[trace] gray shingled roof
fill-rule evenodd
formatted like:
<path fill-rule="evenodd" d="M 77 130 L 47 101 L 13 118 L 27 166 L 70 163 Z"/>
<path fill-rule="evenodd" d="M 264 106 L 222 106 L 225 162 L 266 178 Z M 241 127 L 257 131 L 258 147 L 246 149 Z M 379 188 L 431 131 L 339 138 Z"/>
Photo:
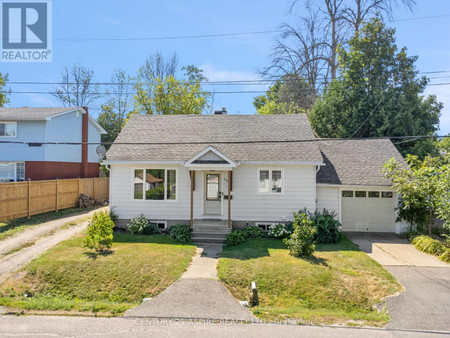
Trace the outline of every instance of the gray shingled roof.
<path fill-rule="evenodd" d="M 329 141 L 319 142 L 319 146 L 324 159 L 325 166 L 322 167 L 317 174 L 317 183 L 351 185 L 390 185 L 390 181 L 384 178 L 381 171 L 384 161 L 394 158 L 401 163 L 404 163 L 404 159 L 393 144 L 389 139 L 367 139 L 365 140 L 355 140 Z"/>
<path fill-rule="evenodd" d="M 309 142 L 293 143 L 287 141 L 303 139 L 313 139 L 314 136 L 306 115 L 181 115 L 147 116 L 133 115 L 116 140 L 119 143 L 137 142 L 158 143 L 168 143 L 149 145 L 129 145 L 113 144 L 106 156 L 108 161 L 186 161 L 207 147 L 212 146 L 234 161 L 283 161 L 298 162 L 303 161 L 322 162 L 322 157 L 316 142 Z M 229 143 L 225 144 L 216 142 L 249 142 L 262 140 L 267 141 L 278 141 L 271 143 Z M 181 142 L 202 142 L 202 144 L 176 144 Z"/>
<path fill-rule="evenodd" d="M 0 108 L 0 120 L 5 121 L 19 121 L 40 120 L 44 120 L 48 117 L 61 113 L 74 110 L 80 107 L 38 107 L 36 108 L 22 107 L 20 108 Z"/>

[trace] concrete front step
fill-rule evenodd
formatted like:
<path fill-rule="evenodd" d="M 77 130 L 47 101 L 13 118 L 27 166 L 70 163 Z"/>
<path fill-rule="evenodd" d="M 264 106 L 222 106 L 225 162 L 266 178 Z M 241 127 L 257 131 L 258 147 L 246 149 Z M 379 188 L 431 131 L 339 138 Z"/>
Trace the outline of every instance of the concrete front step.
<path fill-rule="evenodd" d="M 209 228 L 205 229 L 201 228 L 193 228 L 193 234 L 198 234 L 202 233 L 207 234 L 223 234 L 225 235 L 230 233 L 231 231 L 231 229 L 219 229 Z"/>
<path fill-rule="evenodd" d="M 197 238 L 192 238 L 192 241 L 197 244 L 214 244 L 221 245 L 225 243 L 226 239 L 227 238 L 222 238 L 204 237 L 199 237 Z"/>

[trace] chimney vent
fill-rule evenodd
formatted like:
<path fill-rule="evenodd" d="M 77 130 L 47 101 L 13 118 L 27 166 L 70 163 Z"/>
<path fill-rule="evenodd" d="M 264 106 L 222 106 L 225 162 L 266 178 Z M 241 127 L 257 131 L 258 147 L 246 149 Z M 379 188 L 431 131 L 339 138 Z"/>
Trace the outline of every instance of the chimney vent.
<path fill-rule="evenodd" d="M 218 110 L 214 111 L 214 115 L 226 115 L 227 113 L 227 111 L 225 107 L 223 107 L 222 110 Z"/>

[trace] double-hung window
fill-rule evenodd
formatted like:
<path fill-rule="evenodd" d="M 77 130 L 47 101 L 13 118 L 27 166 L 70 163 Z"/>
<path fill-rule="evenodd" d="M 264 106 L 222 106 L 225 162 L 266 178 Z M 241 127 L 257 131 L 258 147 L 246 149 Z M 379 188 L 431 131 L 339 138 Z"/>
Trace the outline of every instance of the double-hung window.
<path fill-rule="evenodd" d="M 1 163 L 0 161 L 0 182 L 15 182 L 24 181 L 25 179 L 25 164 L 22 162 L 16 162 L 18 163 L 10 162 L 5 162 Z"/>
<path fill-rule="evenodd" d="M 279 169 L 275 170 L 267 169 L 259 169 L 258 172 L 258 193 L 282 193 L 283 185 L 283 172 Z"/>
<path fill-rule="evenodd" d="M 133 182 L 133 196 L 135 200 L 176 200 L 176 169 L 134 169 Z"/>
<path fill-rule="evenodd" d="M 17 126 L 16 122 L 0 122 L 0 137 L 16 137 L 17 130 Z"/>

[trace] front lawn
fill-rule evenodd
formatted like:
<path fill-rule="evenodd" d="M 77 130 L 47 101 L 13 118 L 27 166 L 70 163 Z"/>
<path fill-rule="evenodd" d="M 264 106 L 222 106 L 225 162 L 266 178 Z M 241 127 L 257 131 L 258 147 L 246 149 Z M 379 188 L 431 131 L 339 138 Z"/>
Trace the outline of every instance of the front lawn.
<path fill-rule="evenodd" d="M 384 297 L 394 294 L 402 289 L 394 277 L 380 265 L 358 249 L 356 245 L 343 236 L 339 244 L 319 244 L 313 257 L 304 259 L 292 257 L 281 240 L 268 238 L 249 239 L 246 243 L 240 246 L 224 248 L 219 261 L 218 270 L 219 277 L 238 300 L 248 300 L 252 281 L 256 281 L 260 301 L 260 305 L 251 309 L 257 317 L 267 320 L 281 320 L 292 319 L 319 324 L 384 325 L 389 319 L 387 313 L 374 308 Z"/>
<path fill-rule="evenodd" d="M 35 215 L 30 217 L 30 219 L 24 218 L 15 219 L 7 221 L 0 221 L 0 241 L 19 232 L 23 231 L 32 226 L 40 225 L 40 224 L 65 217 L 72 216 L 76 214 L 81 214 L 86 213 L 96 208 L 97 207 L 89 207 L 84 209 L 74 208 L 69 208 L 60 210 L 57 212 L 51 212 Z"/>
<path fill-rule="evenodd" d="M 26 267 L 4 282 L 0 287 L 0 305 L 32 311 L 82 312 L 84 313 L 119 314 L 137 305 L 146 297 L 153 297 L 161 292 L 180 277 L 187 268 L 195 252 L 195 247 L 191 245 L 181 245 L 164 235 L 143 236 L 115 233 L 112 251 L 102 254 L 97 254 L 83 247 L 83 237 L 79 236 L 65 241 L 33 261 Z"/>

